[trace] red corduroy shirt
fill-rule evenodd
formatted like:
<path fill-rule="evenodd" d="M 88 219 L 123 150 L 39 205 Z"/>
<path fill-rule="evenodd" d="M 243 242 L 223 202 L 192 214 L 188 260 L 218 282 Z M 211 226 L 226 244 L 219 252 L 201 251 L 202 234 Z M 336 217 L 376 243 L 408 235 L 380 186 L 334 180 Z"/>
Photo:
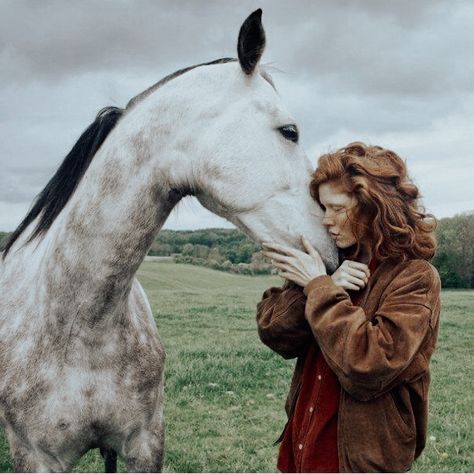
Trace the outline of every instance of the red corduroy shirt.
<path fill-rule="evenodd" d="M 300 390 L 294 411 L 288 422 L 280 447 L 277 466 L 280 472 L 339 472 L 337 441 L 337 424 L 340 394 L 341 387 L 337 378 L 328 365 L 319 347 L 315 344 L 309 348 L 304 364 Z M 360 300 L 359 294 L 354 294 L 351 298 L 353 304 L 357 305 Z M 374 258 L 368 266 L 372 274 L 377 265 Z"/>

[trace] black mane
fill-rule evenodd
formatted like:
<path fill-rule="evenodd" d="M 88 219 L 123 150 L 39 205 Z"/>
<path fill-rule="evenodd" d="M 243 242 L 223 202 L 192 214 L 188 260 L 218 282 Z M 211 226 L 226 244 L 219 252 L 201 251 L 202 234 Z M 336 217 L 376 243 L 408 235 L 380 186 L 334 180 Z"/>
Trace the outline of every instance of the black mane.
<path fill-rule="evenodd" d="M 209 62 L 199 64 L 181 69 L 165 77 L 152 86 L 130 100 L 125 110 L 115 107 L 106 107 L 98 113 L 94 122 L 85 130 L 48 183 L 36 198 L 32 208 L 20 224 L 7 240 L 3 255 L 4 259 L 12 246 L 25 229 L 40 215 L 39 221 L 27 241 L 30 242 L 47 231 L 66 204 L 74 192 L 90 164 L 94 156 L 109 134 L 126 111 L 149 95 L 155 90 L 173 79 L 195 68 L 202 66 L 231 62 L 237 60 L 232 58 L 223 58 Z"/>
<path fill-rule="evenodd" d="M 205 66 L 209 65 L 222 64 L 230 62 L 235 62 L 238 60 L 234 58 L 221 58 L 208 62 L 202 63 L 184 68 L 174 72 L 174 73 L 168 75 L 147 89 L 131 99 L 128 103 L 126 108 L 128 109 L 137 103 L 145 98 L 158 88 L 162 86 L 173 79 L 189 71 L 198 67 Z"/>
<path fill-rule="evenodd" d="M 108 107 L 101 110 L 97 115 L 95 120 L 82 134 L 46 186 L 36 198 L 32 208 L 17 228 L 11 235 L 6 244 L 3 255 L 4 259 L 13 244 L 25 229 L 41 214 L 41 217 L 34 230 L 29 237 L 28 242 L 45 233 L 50 227 L 70 198 L 89 166 L 95 154 L 123 114 L 125 110 L 115 107 Z"/>

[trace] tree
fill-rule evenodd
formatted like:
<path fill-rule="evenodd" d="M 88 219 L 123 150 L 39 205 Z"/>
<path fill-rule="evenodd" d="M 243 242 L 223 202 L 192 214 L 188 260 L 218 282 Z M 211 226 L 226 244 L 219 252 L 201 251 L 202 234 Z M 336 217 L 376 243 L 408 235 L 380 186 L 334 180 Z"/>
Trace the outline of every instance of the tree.
<path fill-rule="evenodd" d="M 436 232 L 438 243 L 438 248 L 435 256 L 432 261 L 433 265 L 438 269 L 441 279 L 443 287 L 455 287 L 474 288 L 474 213 L 463 213 L 450 218 L 444 218 L 439 220 Z"/>
<path fill-rule="evenodd" d="M 189 243 L 187 243 L 183 246 L 182 251 L 182 255 L 187 256 L 193 256 L 193 252 L 194 248 L 193 244 Z"/>

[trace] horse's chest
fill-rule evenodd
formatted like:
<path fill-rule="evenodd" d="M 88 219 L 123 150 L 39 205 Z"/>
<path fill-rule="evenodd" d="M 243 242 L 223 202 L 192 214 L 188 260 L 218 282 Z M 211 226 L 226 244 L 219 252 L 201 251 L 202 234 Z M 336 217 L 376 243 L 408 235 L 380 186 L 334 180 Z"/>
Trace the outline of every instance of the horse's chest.
<path fill-rule="evenodd" d="M 43 344 L 41 338 L 25 337 L 10 345 L 8 369 L 0 386 L 0 408 L 8 425 L 17 425 L 21 422 L 63 427 L 73 424 L 82 426 L 94 424 L 105 430 L 104 423 L 115 422 L 121 423 L 135 411 L 142 412 L 152 408 L 157 391 L 161 390 L 164 354 L 158 339 L 153 337 L 141 338 L 131 331 L 125 335 L 121 333 L 111 333 L 107 337 L 90 339 L 75 337 L 67 343 Z"/>
<path fill-rule="evenodd" d="M 99 368 L 93 370 L 75 367 L 65 367 L 57 371 L 52 367 L 39 373 L 37 377 L 21 381 L 11 387 L 8 394 L 2 394 L 1 417 L 9 428 L 18 433 L 30 432 L 33 436 L 47 436 L 53 446 L 57 437 L 66 437 L 68 432 L 78 434 L 88 439 L 99 439 L 109 434 L 128 430 L 131 424 L 140 424 L 156 411 L 156 403 L 163 388 L 162 371 L 163 367 L 159 362 L 159 354 L 157 356 L 155 368 L 145 365 L 138 366 L 129 365 L 125 371 L 119 367 Z M 32 430 L 34 426 L 42 427 L 39 431 Z"/>

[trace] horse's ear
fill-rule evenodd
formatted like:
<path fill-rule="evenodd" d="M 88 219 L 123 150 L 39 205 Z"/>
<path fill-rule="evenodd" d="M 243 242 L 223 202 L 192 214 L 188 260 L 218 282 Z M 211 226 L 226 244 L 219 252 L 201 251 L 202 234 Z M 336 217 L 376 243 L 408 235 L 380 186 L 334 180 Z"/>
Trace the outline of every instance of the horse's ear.
<path fill-rule="evenodd" d="M 252 74 L 262 55 L 265 47 L 265 33 L 261 22 L 262 10 L 258 9 L 248 16 L 242 25 L 240 29 L 237 48 L 239 61 L 243 71 L 248 75 Z"/>

